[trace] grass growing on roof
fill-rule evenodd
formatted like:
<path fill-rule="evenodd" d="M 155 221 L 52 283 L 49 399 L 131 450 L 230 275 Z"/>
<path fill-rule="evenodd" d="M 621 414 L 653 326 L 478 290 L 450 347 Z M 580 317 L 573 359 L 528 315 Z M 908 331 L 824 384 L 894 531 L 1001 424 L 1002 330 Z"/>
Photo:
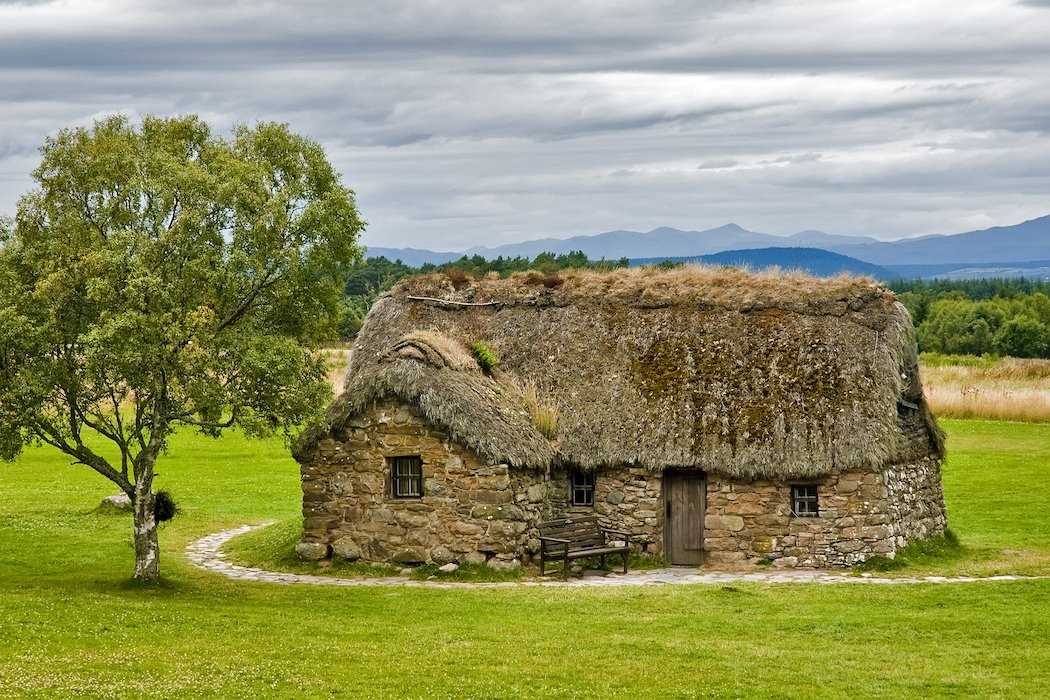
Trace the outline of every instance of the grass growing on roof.
<path fill-rule="evenodd" d="M 1050 652 L 1050 581 L 944 586 L 786 585 L 680 586 L 598 589 L 439 590 L 289 586 L 236 582 L 187 564 L 184 545 L 202 535 L 249 522 L 293 519 L 301 510 L 298 469 L 280 441 L 248 442 L 235 433 L 216 441 L 179 433 L 172 441 L 169 467 L 158 476 L 158 487 L 172 491 L 184 511 L 160 530 L 165 586 L 149 589 L 127 587 L 133 559 L 126 516 L 96 514 L 94 508 L 111 490 L 103 480 L 47 448 L 31 449 L 16 463 L 0 467 L 0 696 L 36 697 L 428 697 L 731 697 L 1039 697 L 1045 694 Z M 951 450 L 944 477 L 951 526 L 965 547 L 996 557 L 1002 570 L 1050 573 L 1050 426 L 945 420 Z M 937 573 L 961 572 L 975 565 L 955 563 Z"/>
<path fill-rule="evenodd" d="M 543 396 L 535 380 L 528 380 L 516 383 L 532 418 L 533 424 L 542 435 L 549 439 L 554 439 L 557 433 L 559 416 L 559 409 L 552 399 Z"/>
<path fill-rule="evenodd" d="M 568 269 L 552 275 L 533 270 L 513 273 L 510 277 L 474 279 L 446 272 L 418 275 L 404 279 L 392 290 L 392 295 L 454 296 L 458 293 L 470 294 L 476 300 L 497 301 L 503 304 L 534 303 L 539 295 L 546 294 L 562 303 L 609 300 L 618 302 L 645 297 L 672 304 L 693 305 L 698 301 L 734 309 L 767 306 L 819 313 L 840 308 L 845 300 L 858 307 L 869 305 L 884 306 L 896 299 L 894 294 L 869 278 L 844 275 L 826 278 L 814 277 L 803 272 L 772 269 L 754 272 L 728 267 L 685 265 L 671 268 L 647 267 L 622 268 L 611 270 Z"/>
<path fill-rule="evenodd" d="M 824 280 L 788 273 L 751 275 L 735 270 L 686 268 L 670 270 L 569 271 L 556 288 L 530 283 L 528 274 L 502 279 L 480 279 L 456 289 L 443 274 L 408 278 L 375 303 L 356 342 L 349 399 L 354 410 L 389 395 L 418 403 L 429 420 L 487 458 L 545 469 L 555 457 L 588 469 L 602 464 L 631 463 L 658 472 L 668 465 L 687 464 L 736 478 L 815 478 L 840 470 L 864 469 L 921 458 L 931 451 L 926 441 L 899 442 L 897 400 L 915 362 L 910 319 L 889 290 L 856 278 Z M 484 385 L 486 377 L 461 376 L 420 362 L 407 365 L 389 361 L 391 344 L 423 327 L 464 345 L 479 337 L 500 351 L 499 376 L 533 379 L 558 400 L 557 455 L 516 401 L 511 405 L 498 387 Z M 714 405 L 721 420 L 711 419 Z M 767 364 L 777 371 L 757 371 Z"/>
<path fill-rule="evenodd" d="M 482 341 L 476 341 L 471 344 L 471 350 L 478 364 L 486 374 L 490 374 L 499 365 L 499 357 L 495 350 Z"/>

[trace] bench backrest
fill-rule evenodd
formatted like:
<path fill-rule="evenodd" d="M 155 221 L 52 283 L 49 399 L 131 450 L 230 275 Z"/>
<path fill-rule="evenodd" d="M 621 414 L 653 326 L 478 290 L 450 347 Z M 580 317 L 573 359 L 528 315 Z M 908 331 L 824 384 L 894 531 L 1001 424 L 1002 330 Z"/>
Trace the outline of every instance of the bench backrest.
<path fill-rule="evenodd" d="M 569 540 L 569 549 L 578 549 L 596 546 L 603 546 L 605 542 L 605 537 L 600 528 L 597 516 L 569 516 L 544 522 L 538 525 L 540 536 Z"/>

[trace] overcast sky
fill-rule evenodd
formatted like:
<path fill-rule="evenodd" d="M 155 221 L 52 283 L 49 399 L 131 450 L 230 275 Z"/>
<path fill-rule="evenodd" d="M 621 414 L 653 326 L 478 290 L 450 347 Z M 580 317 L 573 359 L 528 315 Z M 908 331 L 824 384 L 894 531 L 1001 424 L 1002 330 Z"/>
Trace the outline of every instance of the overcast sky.
<path fill-rule="evenodd" d="M 1005 225 L 1050 212 L 1050 0 L 924 1 L 566 2 L 286 2 L 0 1 L 0 213 L 12 214 L 46 135 L 116 111 L 131 115 L 199 113 L 219 130 L 259 120 L 281 120 L 325 145 L 369 222 L 367 244 L 451 250 L 541 237 L 667 226 L 702 229 L 732 221 L 754 230 L 783 234 L 805 229 L 888 238 Z"/>

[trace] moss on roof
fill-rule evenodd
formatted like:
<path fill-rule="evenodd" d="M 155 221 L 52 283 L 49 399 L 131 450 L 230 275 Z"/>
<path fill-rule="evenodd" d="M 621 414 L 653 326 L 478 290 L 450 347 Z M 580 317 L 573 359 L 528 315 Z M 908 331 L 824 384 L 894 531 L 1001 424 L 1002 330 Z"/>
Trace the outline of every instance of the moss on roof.
<path fill-rule="evenodd" d="M 732 269 L 688 268 L 671 270 L 572 271 L 555 277 L 528 273 L 461 284 L 438 274 L 407 279 L 373 305 L 353 349 L 345 393 L 332 412 L 336 422 L 389 395 L 418 406 L 427 418 L 488 459 L 541 468 L 559 460 L 585 467 L 635 463 L 655 470 L 686 465 L 741 478 L 802 478 L 855 469 L 875 469 L 895 461 L 941 452 L 939 432 L 922 400 L 911 320 L 891 292 L 868 280 L 846 277 L 824 280 L 797 274 L 750 274 Z M 551 443 L 532 427 L 516 383 L 532 381 L 557 404 L 560 416 L 557 440 Z M 489 378 L 464 358 L 470 343 L 481 340 L 501 356 L 500 372 Z M 916 442 L 913 431 L 902 430 L 897 401 L 905 395 L 917 400 L 927 429 Z M 435 361 L 427 356 L 438 344 L 457 360 Z M 405 340 L 425 338 L 423 350 Z"/>

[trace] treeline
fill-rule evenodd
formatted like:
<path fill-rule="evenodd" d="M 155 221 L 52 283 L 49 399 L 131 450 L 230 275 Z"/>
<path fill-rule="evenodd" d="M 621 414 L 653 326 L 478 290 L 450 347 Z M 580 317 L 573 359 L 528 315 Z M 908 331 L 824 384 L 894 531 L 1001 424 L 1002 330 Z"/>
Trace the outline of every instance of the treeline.
<path fill-rule="evenodd" d="M 982 355 L 990 354 L 1027 358 L 1050 358 L 1050 283 L 1038 280 L 1016 279 L 981 279 L 971 280 L 900 281 L 889 284 L 910 312 L 916 326 L 919 346 L 921 351 L 951 354 Z"/>
<path fill-rule="evenodd" d="M 478 278 L 494 272 L 505 278 L 515 272 L 537 270 L 548 274 L 567 269 L 611 269 L 629 266 L 629 259 L 590 261 L 582 251 L 573 251 L 566 254 L 541 253 L 532 258 L 522 256 L 508 257 L 502 256 L 489 260 L 479 255 L 468 256 L 440 265 L 426 263 L 418 267 L 409 266 L 399 260 L 391 261 L 384 257 L 370 258 L 353 270 L 347 284 L 340 331 L 343 338 L 352 338 L 359 330 L 367 312 L 376 298 L 403 278 L 412 275 L 455 270 L 457 274 Z"/>

